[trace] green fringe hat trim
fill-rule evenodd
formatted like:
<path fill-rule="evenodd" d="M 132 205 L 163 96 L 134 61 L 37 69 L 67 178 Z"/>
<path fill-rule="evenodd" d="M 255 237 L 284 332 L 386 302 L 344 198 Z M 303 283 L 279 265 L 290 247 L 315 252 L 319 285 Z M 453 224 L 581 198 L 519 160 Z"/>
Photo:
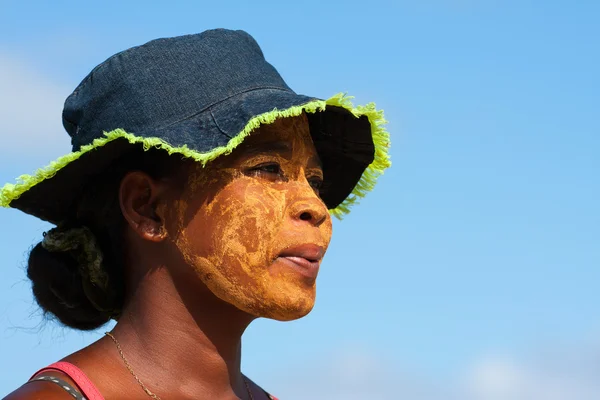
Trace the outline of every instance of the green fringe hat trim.
<path fill-rule="evenodd" d="M 180 154 L 206 165 L 210 161 L 220 156 L 231 153 L 247 136 L 261 125 L 271 124 L 277 119 L 298 116 L 304 112 L 313 113 L 325 110 L 326 106 L 335 106 L 345 108 L 357 117 L 366 115 L 370 122 L 375 151 L 374 161 L 368 166 L 350 195 L 340 205 L 329 211 L 332 215 L 340 219 L 350 211 L 350 207 L 357 203 L 360 198 L 373 189 L 377 179 L 391 164 L 388 152 L 390 141 L 389 135 L 384 126 L 388 122 L 384 119 L 383 110 L 376 110 L 374 103 L 370 103 L 364 106 L 353 107 L 350 97 L 341 92 L 327 100 L 315 100 L 299 106 L 294 106 L 285 110 L 274 110 L 252 118 L 241 132 L 230 140 L 226 146 L 218 147 L 206 153 L 201 153 L 188 148 L 187 146 L 175 147 L 159 138 L 142 138 L 118 129 L 104 133 L 104 138 L 95 139 L 91 144 L 82 146 L 79 151 L 70 153 L 59 158 L 45 167 L 39 169 L 32 175 L 23 175 L 17 178 L 17 184 L 5 184 L 0 190 L 0 207 L 9 207 L 11 202 L 19 197 L 28 190 L 42 181 L 52 178 L 60 170 L 86 153 L 101 147 L 116 139 L 123 138 L 134 144 L 142 144 L 144 149 L 158 148 L 166 151 L 170 154 Z"/>

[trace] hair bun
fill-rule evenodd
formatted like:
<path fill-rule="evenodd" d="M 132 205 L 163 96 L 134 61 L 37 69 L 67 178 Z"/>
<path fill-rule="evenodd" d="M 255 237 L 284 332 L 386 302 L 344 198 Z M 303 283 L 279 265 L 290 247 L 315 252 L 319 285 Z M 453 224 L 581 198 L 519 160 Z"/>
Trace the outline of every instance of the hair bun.
<path fill-rule="evenodd" d="M 40 241 L 30 252 L 27 270 L 27 275 L 32 283 L 32 290 L 38 304 L 46 313 L 50 313 L 66 326 L 82 330 L 91 330 L 99 327 L 110 321 L 110 314 L 100 310 L 92 301 L 86 292 L 85 283 L 89 278 L 83 276 L 80 264 L 80 258 L 70 251 L 48 251 Z"/>

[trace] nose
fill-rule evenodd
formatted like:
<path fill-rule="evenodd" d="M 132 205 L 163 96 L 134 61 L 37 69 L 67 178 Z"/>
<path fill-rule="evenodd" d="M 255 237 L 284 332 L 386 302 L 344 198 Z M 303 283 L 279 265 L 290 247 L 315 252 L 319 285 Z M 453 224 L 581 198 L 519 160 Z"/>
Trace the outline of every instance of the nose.
<path fill-rule="evenodd" d="M 321 226 L 329 217 L 330 219 L 329 213 L 324 203 L 320 199 L 316 198 L 304 199 L 300 199 L 293 204 L 290 210 L 292 218 L 296 221 L 303 221 L 311 224 L 316 227 Z"/>

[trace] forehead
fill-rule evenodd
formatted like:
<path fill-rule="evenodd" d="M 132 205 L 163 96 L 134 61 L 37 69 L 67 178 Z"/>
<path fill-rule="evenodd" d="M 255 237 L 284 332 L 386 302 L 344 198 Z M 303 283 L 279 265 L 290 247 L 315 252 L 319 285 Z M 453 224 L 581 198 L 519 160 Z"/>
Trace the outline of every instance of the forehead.
<path fill-rule="evenodd" d="M 251 155 L 255 153 L 268 154 L 268 153 L 277 154 L 287 158 L 299 157 L 319 160 L 310 134 L 308 120 L 305 114 L 297 117 L 279 119 L 270 124 L 261 126 L 242 142 L 234 151 L 231 155 Z"/>
<path fill-rule="evenodd" d="M 270 142 L 278 142 L 289 143 L 289 146 L 293 146 L 297 142 L 305 142 L 309 141 L 312 143 L 307 116 L 303 114 L 302 115 L 295 117 L 277 119 L 277 120 L 270 124 L 262 125 L 243 142 L 250 144 L 260 144 Z"/>

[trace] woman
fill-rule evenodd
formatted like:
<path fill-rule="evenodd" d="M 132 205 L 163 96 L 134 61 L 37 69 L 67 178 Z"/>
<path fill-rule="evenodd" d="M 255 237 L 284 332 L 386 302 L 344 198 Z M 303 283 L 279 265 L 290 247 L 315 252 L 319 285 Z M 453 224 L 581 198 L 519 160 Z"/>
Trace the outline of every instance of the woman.
<path fill-rule="evenodd" d="M 30 253 L 27 272 L 37 301 L 43 310 L 68 327 L 85 330 L 96 329 L 112 319 L 118 321 L 113 331 L 93 344 L 36 373 L 5 399 L 168 399 L 274 399 L 240 372 L 241 335 L 257 316 L 289 321 L 306 315 L 313 308 L 317 272 L 331 237 L 331 214 L 341 217 L 356 200 L 372 188 L 378 175 L 389 165 L 383 115 L 372 106 L 354 108 L 341 94 L 326 101 L 295 94 L 266 60 L 253 38 L 244 32 L 218 29 L 199 34 L 152 41 L 113 56 L 95 68 L 66 100 L 62 123 L 72 139 L 73 151 L 32 176 L 21 177 L 17 184 L 5 185 L 0 194 L 0 205 L 14 207 L 56 225 Z"/>

